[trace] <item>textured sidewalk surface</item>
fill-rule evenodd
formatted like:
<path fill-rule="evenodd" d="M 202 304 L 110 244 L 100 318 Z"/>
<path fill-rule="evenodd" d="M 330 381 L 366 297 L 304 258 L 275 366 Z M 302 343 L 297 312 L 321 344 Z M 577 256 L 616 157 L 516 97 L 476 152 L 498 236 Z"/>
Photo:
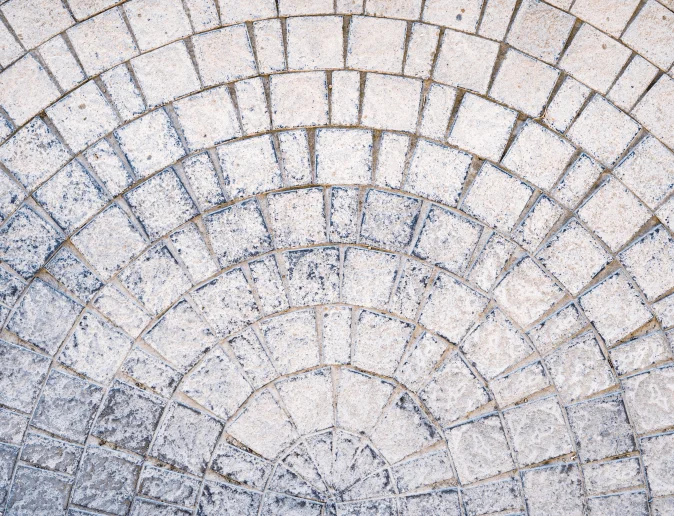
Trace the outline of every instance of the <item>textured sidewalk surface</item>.
<path fill-rule="evenodd" d="M 487 516 L 672 516 L 674 503 L 674 0 L 0 0 L 0 516 Z"/>

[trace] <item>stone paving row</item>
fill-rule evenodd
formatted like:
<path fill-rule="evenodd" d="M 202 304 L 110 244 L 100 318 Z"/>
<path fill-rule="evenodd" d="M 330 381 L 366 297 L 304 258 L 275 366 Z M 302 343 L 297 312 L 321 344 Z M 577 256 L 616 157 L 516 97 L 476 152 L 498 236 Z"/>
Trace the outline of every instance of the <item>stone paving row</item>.
<path fill-rule="evenodd" d="M 674 513 L 674 1 L 652 0 L 0 0 L 0 513 L 6 516 L 427 515 L 662 516 Z"/>

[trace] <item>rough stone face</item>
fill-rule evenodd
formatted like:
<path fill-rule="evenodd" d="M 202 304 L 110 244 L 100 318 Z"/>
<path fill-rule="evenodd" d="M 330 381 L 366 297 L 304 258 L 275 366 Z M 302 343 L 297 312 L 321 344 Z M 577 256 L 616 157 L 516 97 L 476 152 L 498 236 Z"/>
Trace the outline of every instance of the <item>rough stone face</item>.
<path fill-rule="evenodd" d="M 45 385 L 48 389 L 44 389 L 31 420 L 31 425 L 78 442 L 84 442 L 91 427 L 96 412 L 103 396 L 103 389 L 99 386 L 88 382 L 79 378 L 56 371 L 52 371 L 49 376 Z"/>
<path fill-rule="evenodd" d="M 222 424 L 213 418 L 181 404 L 173 403 L 169 407 L 150 451 L 152 455 L 179 468 L 196 475 L 203 474 L 207 462 L 215 447 L 216 442 L 222 430 Z"/>
<path fill-rule="evenodd" d="M 79 505 L 120 515 L 126 514 L 131 504 L 135 486 L 140 470 L 138 459 L 133 456 L 128 455 L 105 448 L 90 446 L 85 451 L 82 464 L 75 482 L 73 494 L 73 501 Z"/>
<path fill-rule="evenodd" d="M 123 448 L 140 453 L 146 452 L 150 444 L 151 438 L 156 428 L 164 406 L 164 402 L 126 384 L 116 381 L 108 392 L 91 433 L 100 438 L 118 445 Z"/>
<path fill-rule="evenodd" d="M 0 0 L 0 513 L 8 515 L 251 516 L 577 515 L 658 516 L 673 514 L 674 369 L 674 0 Z"/>

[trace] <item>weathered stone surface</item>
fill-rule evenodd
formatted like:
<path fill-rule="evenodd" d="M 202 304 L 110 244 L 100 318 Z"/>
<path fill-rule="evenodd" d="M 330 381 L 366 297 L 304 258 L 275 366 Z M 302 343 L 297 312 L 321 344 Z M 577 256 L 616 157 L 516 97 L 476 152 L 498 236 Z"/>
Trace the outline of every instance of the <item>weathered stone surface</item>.
<path fill-rule="evenodd" d="M 659 516 L 674 512 L 669 438 L 674 427 L 674 180 L 674 0 L 0 0 L 0 511 L 10 515 L 275 516 L 562 514 Z"/>

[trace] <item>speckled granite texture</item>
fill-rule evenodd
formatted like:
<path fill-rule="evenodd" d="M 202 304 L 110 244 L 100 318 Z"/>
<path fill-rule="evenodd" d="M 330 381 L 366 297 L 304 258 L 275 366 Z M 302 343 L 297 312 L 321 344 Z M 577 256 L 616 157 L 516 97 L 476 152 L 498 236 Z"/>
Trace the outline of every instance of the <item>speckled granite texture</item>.
<path fill-rule="evenodd" d="M 672 516 L 674 501 L 674 1 L 659 0 L 0 0 L 0 516 L 458 516 Z"/>

